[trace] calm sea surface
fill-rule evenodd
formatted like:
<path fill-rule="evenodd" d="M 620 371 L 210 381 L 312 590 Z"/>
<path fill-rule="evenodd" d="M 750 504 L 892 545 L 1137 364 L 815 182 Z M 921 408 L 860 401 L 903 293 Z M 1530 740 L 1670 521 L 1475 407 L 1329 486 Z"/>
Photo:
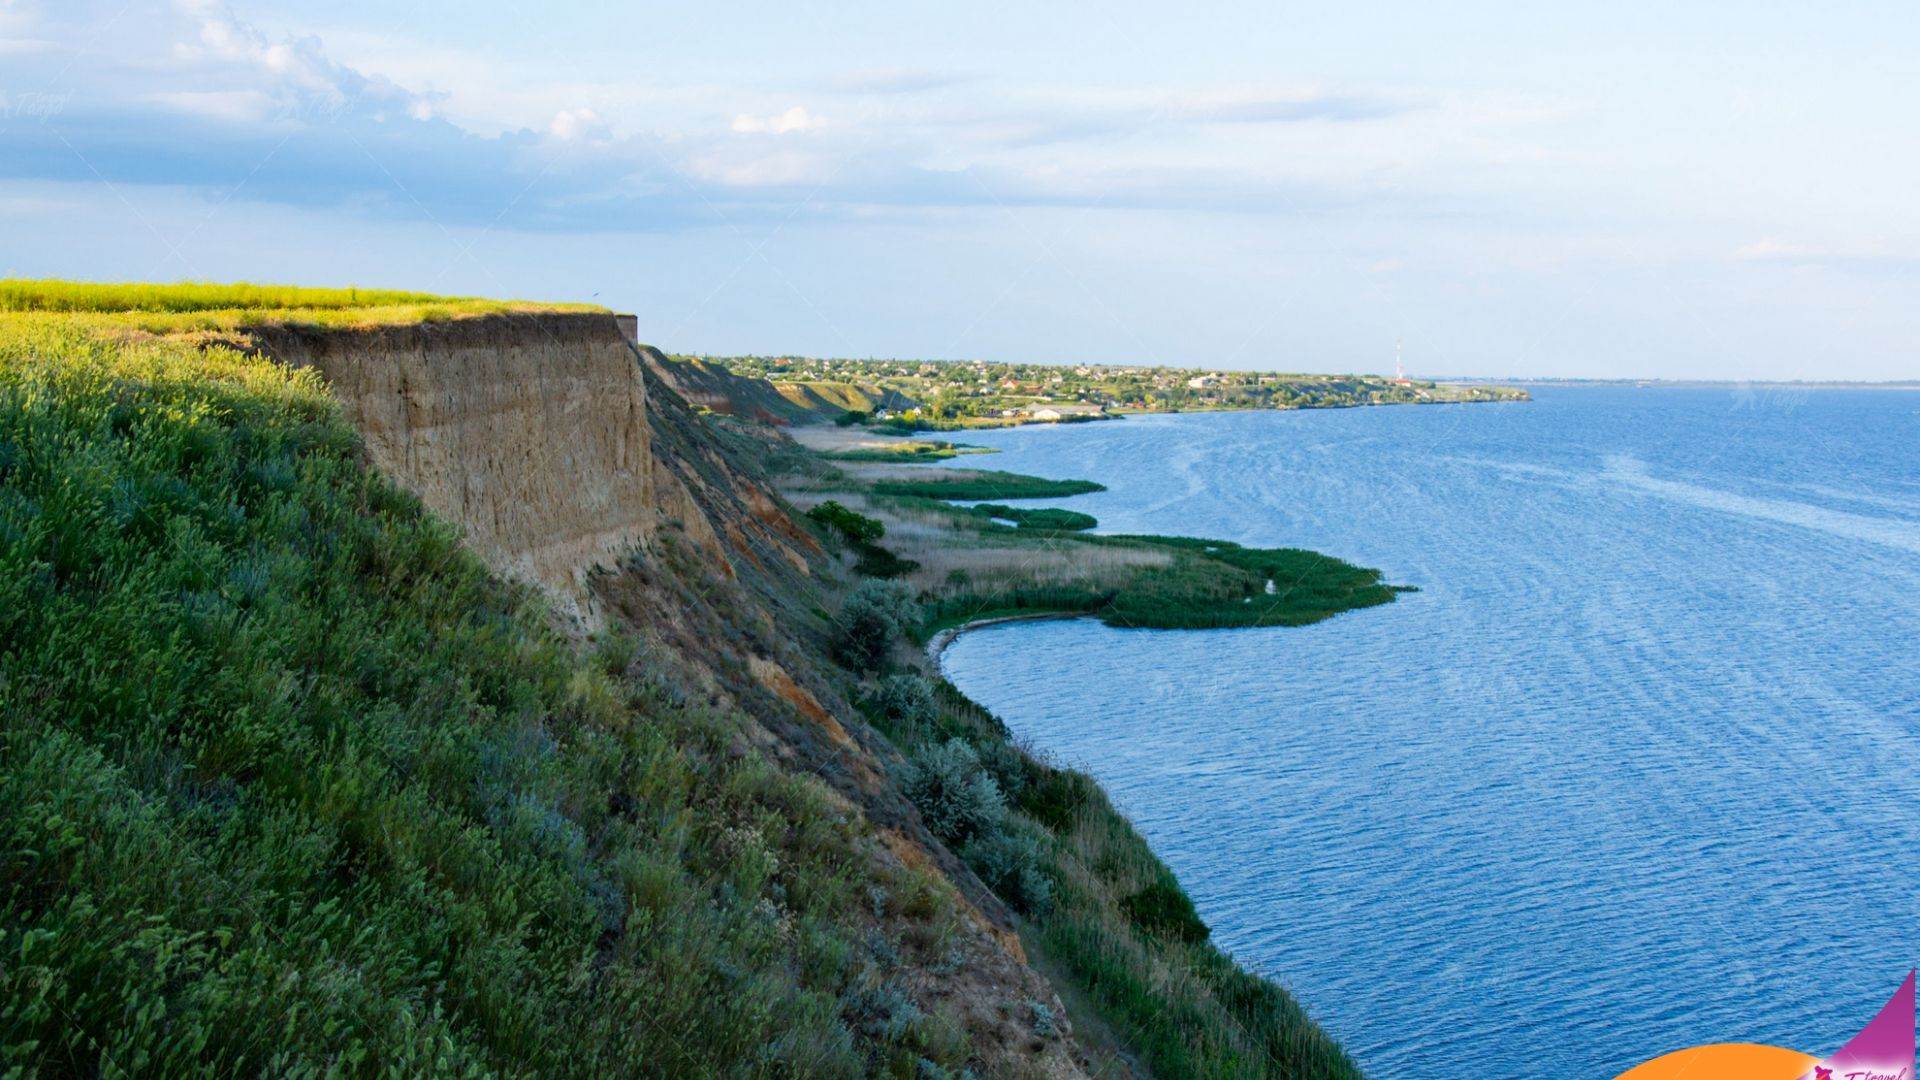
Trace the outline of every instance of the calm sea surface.
<path fill-rule="evenodd" d="M 1826 1054 L 1861 1028 L 1920 956 L 1920 394 L 1904 392 L 1544 388 L 1530 404 L 1171 416 L 969 435 L 1000 450 L 991 468 L 1104 481 L 1109 492 L 1056 502 L 1098 515 L 1103 531 L 1174 533 L 1313 548 L 1375 567 L 1421 592 L 1308 628 L 1190 632 L 1119 630 L 1084 621 L 1004 625 L 962 635 L 944 658 L 949 676 L 1039 748 L 1096 775 L 1184 881 L 1220 943 L 1244 963 L 1281 981 L 1379 1077 L 1606 1076 L 1663 1051 L 1709 1041 L 1758 1041 Z"/>

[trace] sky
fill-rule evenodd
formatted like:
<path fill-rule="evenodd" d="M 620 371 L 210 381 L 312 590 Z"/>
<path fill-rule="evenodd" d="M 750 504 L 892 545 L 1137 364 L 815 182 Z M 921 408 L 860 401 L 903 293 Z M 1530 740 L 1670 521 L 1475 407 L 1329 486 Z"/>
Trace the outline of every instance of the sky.
<path fill-rule="evenodd" d="M 0 0 L 0 276 L 350 284 L 529 299 L 592 301 L 639 314 L 643 338 L 670 351 L 1127 363 L 1301 371 L 1390 371 L 1400 341 L 1410 374 L 1880 380 L 1920 378 L 1919 15 L 1906 3 L 1187 3 L 869 2 L 700 5 L 333 0 Z"/>

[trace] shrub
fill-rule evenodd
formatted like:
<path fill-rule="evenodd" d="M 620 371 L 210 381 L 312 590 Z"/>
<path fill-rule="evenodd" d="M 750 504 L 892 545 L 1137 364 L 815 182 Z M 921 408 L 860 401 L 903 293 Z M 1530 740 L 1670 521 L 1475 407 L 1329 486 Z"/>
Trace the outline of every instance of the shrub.
<path fill-rule="evenodd" d="M 853 569 L 859 574 L 880 579 L 895 579 L 906 575 L 919 568 L 920 564 L 916 561 L 903 558 L 876 544 L 859 544 L 856 549 L 860 553 Z"/>
<path fill-rule="evenodd" d="M 843 604 L 838 622 L 836 648 L 841 660 L 857 670 L 870 671 L 884 666 L 893 644 L 916 619 L 917 608 L 906 588 L 898 583 L 869 581 L 856 588 Z"/>
<path fill-rule="evenodd" d="M 841 1005 L 842 1015 L 850 1027 L 878 1041 L 896 1043 L 905 1040 L 925 1016 L 902 987 L 890 984 L 857 988 L 844 996 Z"/>
<path fill-rule="evenodd" d="M 865 422 L 870 418 L 870 413 L 863 410 L 848 410 L 833 419 L 836 426 L 848 427 Z"/>
<path fill-rule="evenodd" d="M 920 812 L 929 829 L 944 842 L 959 844 L 997 832 L 1004 819 L 1005 809 L 1000 788 L 982 764 L 976 751 L 963 740 L 957 738 L 924 748 L 915 755 L 902 776 L 902 788 Z"/>
<path fill-rule="evenodd" d="M 882 538 L 885 532 L 884 524 L 877 519 L 863 515 L 846 507 L 837 501 L 829 500 L 819 504 L 806 512 L 808 518 L 837 532 L 850 544 L 870 544 Z"/>
<path fill-rule="evenodd" d="M 1144 932 L 1164 939 L 1186 943 L 1195 943 L 1206 940 L 1211 932 L 1199 917 L 1190 899 L 1169 874 L 1157 878 L 1142 889 L 1120 901 L 1122 910 L 1133 924 Z"/>
<path fill-rule="evenodd" d="M 1060 1034 L 1060 1027 L 1058 1019 L 1050 1006 L 1036 999 L 1029 999 L 1028 1005 L 1033 1017 L 1034 1029 L 1036 1035 L 1042 1038 L 1053 1038 Z"/>
<path fill-rule="evenodd" d="M 1019 808 L 1047 828 L 1060 833 L 1071 827 L 1074 817 L 1090 797 L 1092 782 L 1082 774 L 1062 769 L 1042 768 L 1035 771 L 1017 799 Z"/>
<path fill-rule="evenodd" d="M 1050 909 L 1053 896 L 1053 882 L 1044 869 L 1044 857 L 1037 839 L 1029 832 L 1003 828 L 981 836 L 964 848 L 961 856 L 991 890 L 1018 910 L 1029 915 L 1043 915 Z"/>
<path fill-rule="evenodd" d="M 875 695 L 875 703 L 887 719 L 913 724 L 927 724 L 935 718 L 936 708 L 931 684 L 925 677 L 915 674 L 892 675 L 882 680 Z"/>

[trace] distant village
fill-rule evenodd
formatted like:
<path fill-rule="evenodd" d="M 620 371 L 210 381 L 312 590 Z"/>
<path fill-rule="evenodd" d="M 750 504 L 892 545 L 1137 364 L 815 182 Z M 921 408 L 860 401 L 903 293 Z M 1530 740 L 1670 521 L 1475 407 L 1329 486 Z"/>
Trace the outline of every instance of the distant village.
<path fill-rule="evenodd" d="M 1372 375 L 1328 375 L 1108 365 L 1061 366 L 1032 363 L 1011 364 L 976 361 L 922 361 L 754 357 L 701 357 L 741 376 L 763 378 L 777 385 L 858 387 L 895 392 L 913 405 L 875 411 L 873 420 L 959 424 L 1093 421 L 1122 413 L 1224 409 L 1284 409 L 1396 403 L 1487 401 L 1524 398 L 1524 392 L 1507 388 L 1462 386 Z"/>

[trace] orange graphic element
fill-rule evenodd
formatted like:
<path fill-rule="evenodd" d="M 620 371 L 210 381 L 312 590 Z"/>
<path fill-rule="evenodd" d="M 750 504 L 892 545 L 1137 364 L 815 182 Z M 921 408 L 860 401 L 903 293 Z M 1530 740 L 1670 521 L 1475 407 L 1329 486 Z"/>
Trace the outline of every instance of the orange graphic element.
<path fill-rule="evenodd" d="M 1717 1044 L 1691 1048 L 1668 1054 L 1621 1074 L 1618 1080 L 1797 1080 L 1820 1060 L 1810 1055 L 1782 1048 L 1753 1044 Z"/>
<path fill-rule="evenodd" d="M 1753 1044 L 1717 1044 L 1676 1051 L 1622 1074 L 1615 1080 L 1835 1080 L 1836 1073 L 1847 1080 L 1914 1080 L 1916 1053 L 1916 970 L 1910 970 L 1898 989 L 1863 1030 L 1839 1050 L 1823 1059 L 1779 1048 Z"/>

